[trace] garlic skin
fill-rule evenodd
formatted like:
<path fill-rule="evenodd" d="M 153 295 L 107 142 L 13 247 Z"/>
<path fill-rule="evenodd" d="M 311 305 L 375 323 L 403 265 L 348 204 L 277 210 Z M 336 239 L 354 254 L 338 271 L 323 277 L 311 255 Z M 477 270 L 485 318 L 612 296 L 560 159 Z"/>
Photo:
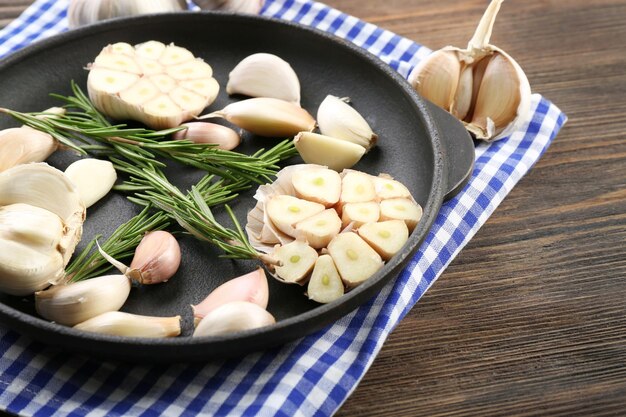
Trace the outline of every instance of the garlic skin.
<path fill-rule="evenodd" d="M 126 274 L 133 280 L 143 284 L 153 284 L 165 282 L 175 274 L 180 266 L 181 258 L 181 251 L 177 240 L 171 233 L 164 231 L 154 231 L 146 234 L 137 247 L 132 261 L 130 265 L 130 269 Z"/>
<path fill-rule="evenodd" d="M 375 146 L 378 137 L 373 131 L 365 119 L 351 106 L 344 100 L 329 94 L 322 102 L 318 108 L 317 116 L 317 120 L 320 132 L 324 135 L 348 141 L 364 147 L 366 151 Z"/>
<path fill-rule="evenodd" d="M 223 118 L 239 127 L 257 135 L 267 137 L 291 137 L 302 131 L 312 131 L 315 127 L 316 121 L 309 113 L 298 105 L 284 100 L 266 97 L 248 99 L 230 104 L 221 110 L 198 117 L 198 119 L 215 118 Z"/>
<path fill-rule="evenodd" d="M 249 273 L 235 278 L 234 278 L 222 284 L 216 288 L 202 301 L 196 305 L 192 305 L 194 319 L 196 324 L 209 313 L 222 305 L 235 301 L 243 301 L 255 304 L 264 309 L 267 307 L 269 296 L 269 291 L 267 279 L 264 271 L 261 267 Z"/>
<path fill-rule="evenodd" d="M 43 162 L 53 153 L 57 150 L 59 146 L 57 141 L 48 134 L 25 126 L 18 128 L 11 128 L 0 131 L 0 172 L 4 171 L 14 166 L 32 162 Z"/>
<path fill-rule="evenodd" d="M 0 252 L 0 291 L 14 295 L 28 295 L 60 281 L 64 275 L 64 269 L 82 235 L 82 227 L 85 217 L 85 209 L 75 185 L 60 171 L 44 163 L 33 163 L 16 166 L 0 173 Z"/>
<path fill-rule="evenodd" d="M 35 292 L 35 306 L 39 315 L 46 319 L 68 326 L 73 326 L 106 312 L 118 310 L 124 303 L 128 297 L 131 287 L 130 281 L 125 275 L 107 275 L 78 282 L 54 286 L 46 290 Z"/>
<path fill-rule="evenodd" d="M 226 90 L 228 94 L 240 94 L 252 97 L 268 97 L 275 98 L 298 104 L 300 103 L 300 83 L 297 75 L 289 63 L 274 54 L 264 53 L 255 53 L 245 58 L 235 66 L 235 68 L 230 72 Z"/>
<path fill-rule="evenodd" d="M 169 12 L 174 12 L 188 9 L 185 0 L 153 0 L 149 1 L 141 0 L 72 0 L 69 6 L 68 15 L 69 27 L 74 28 L 113 18 L 131 16 L 143 14 Z"/>
<path fill-rule="evenodd" d="M 213 71 L 211 66 L 186 49 L 172 44 L 166 45 L 157 41 L 148 41 L 134 46 L 121 42 L 106 46 L 88 67 L 89 71 L 87 86 L 90 99 L 98 110 L 114 119 L 122 120 L 129 119 L 138 121 L 156 130 L 176 127 L 198 115 L 216 99 L 220 86 L 213 76 Z"/>
<path fill-rule="evenodd" d="M 68 177 L 77 187 L 85 207 L 88 208 L 105 196 L 113 187 L 117 179 L 117 175 L 112 163 L 108 161 L 90 158 L 86 158 L 77 161 L 71 164 L 66 168 L 65 173 Z"/>
<path fill-rule="evenodd" d="M 99 315 L 73 326 L 79 330 L 118 336 L 148 338 L 175 337 L 181 334 L 180 316 L 168 317 L 159 317 L 138 315 L 116 311 L 111 311 Z"/>
<path fill-rule="evenodd" d="M 503 0 L 492 0 L 487 9 L 466 49 L 449 46 L 433 53 L 418 64 L 409 75 L 408 79 L 416 91 L 463 122 L 467 130 L 478 139 L 492 141 L 507 137 L 529 119 L 531 91 L 527 77 L 517 62 L 500 48 L 489 44 L 494 22 Z"/>
<path fill-rule="evenodd" d="M 216 336 L 268 326 L 275 323 L 275 318 L 263 308 L 254 303 L 242 301 L 234 301 L 225 304 L 212 311 L 201 320 L 193 333 L 193 337 L 206 336 Z"/>
<path fill-rule="evenodd" d="M 235 12 L 253 14 L 258 14 L 262 8 L 265 0 L 194 0 L 194 3 L 202 9 L 231 11 Z"/>
<path fill-rule="evenodd" d="M 188 140 L 200 144 L 216 144 L 218 149 L 227 150 L 232 150 L 238 146 L 241 142 L 241 137 L 239 133 L 228 127 L 213 123 L 203 122 L 189 122 L 182 125 L 187 128 L 174 133 L 172 137 L 176 140 Z"/>

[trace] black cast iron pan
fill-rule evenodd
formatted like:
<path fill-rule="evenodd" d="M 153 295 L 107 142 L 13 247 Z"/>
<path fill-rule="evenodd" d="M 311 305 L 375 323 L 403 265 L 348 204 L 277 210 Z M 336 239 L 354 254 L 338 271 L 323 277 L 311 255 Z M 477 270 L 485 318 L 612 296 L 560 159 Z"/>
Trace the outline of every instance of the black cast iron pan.
<path fill-rule="evenodd" d="M 63 349 L 119 359 L 158 361 L 206 360 L 217 357 L 233 356 L 282 344 L 321 329 L 367 301 L 395 276 L 416 251 L 432 224 L 444 199 L 458 191 L 469 177 L 473 164 L 474 147 L 470 137 L 455 119 L 421 99 L 397 73 L 377 58 L 347 42 L 325 33 L 298 25 L 256 16 L 207 13 L 181 13 L 116 20 L 65 33 L 28 47 L 0 63 L 0 106 L 21 111 L 40 111 L 59 104 L 49 93 L 70 94 L 70 81 L 75 80 L 84 90 L 87 74 L 84 68 L 106 44 L 122 41 L 134 44 L 154 39 L 183 46 L 210 63 L 221 86 L 225 86 L 229 72 L 241 59 L 255 52 L 275 53 L 288 61 L 299 76 L 302 88 L 302 106 L 313 114 L 326 95 L 347 96 L 379 135 L 379 144 L 354 168 L 374 174 L 385 172 L 405 183 L 424 210 L 424 216 L 402 251 L 365 283 L 331 304 L 319 305 L 306 299 L 303 287 L 286 285 L 271 280 L 269 310 L 279 320 L 275 326 L 213 338 L 191 338 L 191 304 L 196 304 L 214 288 L 228 279 L 250 271 L 257 265 L 252 262 L 235 262 L 218 258 L 219 250 L 188 237 L 182 237 L 183 262 L 179 272 L 166 284 L 134 288 L 123 311 L 158 316 L 184 315 L 184 336 L 170 339 L 121 338 L 82 332 L 45 321 L 36 316 L 32 297 L 14 297 L 0 294 L 0 320 L 20 332 Z M 84 243 L 97 233 L 108 236 L 117 226 L 137 213 L 138 209 L 121 194 L 112 193 L 89 209 L 84 231 Z M 238 151 L 246 153 L 274 145 L 278 140 L 247 136 Z M 173 181 L 184 187 L 200 177 L 190 169 L 175 166 L 171 171 Z M 242 195 L 232 206 L 243 224 L 247 212 L 254 204 L 251 191 Z M 54 154 L 49 162 L 61 170 L 76 158 L 67 152 Z M 211 109 L 218 109 L 239 98 L 229 97 L 222 91 Z M 2 116 L 0 128 L 15 126 L 16 122 Z M 226 214 L 216 209 L 217 220 L 227 222 Z M 301 162 L 296 157 L 287 163 Z"/>

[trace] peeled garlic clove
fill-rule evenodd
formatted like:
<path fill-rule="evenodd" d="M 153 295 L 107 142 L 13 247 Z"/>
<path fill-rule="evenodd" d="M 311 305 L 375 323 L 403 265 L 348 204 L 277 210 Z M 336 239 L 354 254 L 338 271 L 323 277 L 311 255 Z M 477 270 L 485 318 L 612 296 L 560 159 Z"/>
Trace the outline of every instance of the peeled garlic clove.
<path fill-rule="evenodd" d="M 174 337 L 179 336 L 181 332 L 180 320 L 181 316 L 167 317 L 159 317 L 138 315 L 116 311 L 111 311 L 96 316 L 78 324 L 74 325 L 75 329 L 91 332 L 120 336 L 147 338 Z"/>
<path fill-rule="evenodd" d="M 328 253 L 332 258 L 343 281 L 348 288 L 352 288 L 362 283 L 370 277 L 383 266 L 383 261 L 379 254 L 366 243 L 363 239 L 353 232 L 348 232 L 337 235 L 328 246 Z"/>
<path fill-rule="evenodd" d="M 296 104 L 280 99 L 264 97 L 243 100 L 230 104 L 221 110 L 198 117 L 200 119 L 221 117 L 241 128 L 258 135 L 268 137 L 291 137 L 302 131 L 312 131 L 315 127 L 315 119 L 305 110 Z"/>
<path fill-rule="evenodd" d="M 89 67 L 89 74 L 87 82 L 89 97 L 97 109 L 114 119 L 130 119 L 139 121 L 154 129 L 160 129 L 176 127 L 201 113 L 203 109 L 214 101 L 219 91 L 219 85 L 214 78 L 211 66 L 193 55 L 190 51 L 172 44 L 166 45 L 156 41 L 150 41 L 133 47 L 123 42 L 106 46 Z"/>
<path fill-rule="evenodd" d="M 57 250 L 62 255 L 64 267 L 68 262 L 73 252 L 82 235 L 82 225 L 85 218 L 85 208 L 76 187 L 64 173 L 44 163 L 31 163 L 16 166 L 0 173 L 0 206 L 22 203 L 44 209 L 58 216 L 64 224 L 63 233 L 57 246 Z"/>
<path fill-rule="evenodd" d="M 193 337 L 206 336 L 216 336 L 268 326 L 274 324 L 275 320 L 273 316 L 263 308 L 253 303 L 242 301 L 234 301 L 223 305 L 210 312 L 200 321 L 193 334 Z"/>
<path fill-rule="evenodd" d="M 318 257 L 317 252 L 304 241 L 296 240 L 288 244 L 277 247 L 272 254 L 274 258 L 279 259 L 280 265 L 275 268 L 277 278 L 287 283 L 296 283 L 302 285 L 307 282 L 310 273 Z"/>
<path fill-rule="evenodd" d="M 117 179 L 117 175 L 112 163 L 108 161 L 90 158 L 86 158 L 77 161 L 71 164 L 66 168 L 65 173 L 68 177 L 77 187 L 83 202 L 86 208 L 90 207 L 107 194 L 111 190 Z"/>
<path fill-rule="evenodd" d="M 351 106 L 345 101 L 332 95 L 328 95 L 319 106 L 317 114 L 317 120 L 320 132 L 324 135 L 348 141 L 364 147 L 368 150 L 375 145 L 378 137 L 373 131 L 365 119 Z"/>
<path fill-rule="evenodd" d="M 324 211 L 299 222 L 295 226 L 295 237 L 305 241 L 312 247 L 316 249 L 321 249 L 327 246 L 334 236 L 340 232 L 342 223 L 337 213 L 334 209 L 328 209 Z"/>
<path fill-rule="evenodd" d="M 364 224 L 358 228 L 358 235 L 369 244 L 372 248 L 378 252 L 385 261 L 390 260 L 404 245 L 408 239 L 409 231 L 406 223 L 402 220 L 391 220 Z"/>
<path fill-rule="evenodd" d="M 178 140 L 188 140 L 200 144 L 215 144 L 217 149 L 227 150 L 231 150 L 237 147 L 241 142 L 241 136 L 231 128 L 217 124 L 205 122 L 189 122 L 182 125 L 187 128 L 173 134 L 173 139 Z"/>
<path fill-rule="evenodd" d="M 508 136 L 526 122 L 530 114 L 530 102 L 531 90 L 527 77 L 517 62 L 500 48 L 489 44 L 492 28 L 502 0 L 492 0 L 482 18 L 472 38 L 465 49 L 448 46 L 421 61 L 409 75 L 409 81 L 418 93 L 448 111 L 463 122 L 469 132 L 478 139 L 492 141 Z"/>
<path fill-rule="evenodd" d="M 380 202 L 380 221 L 391 220 L 401 220 L 405 222 L 410 231 L 414 229 L 421 219 L 423 211 L 420 205 L 410 199 L 404 198 L 395 198 L 391 199 L 387 199 Z"/>
<path fill-rule="evenodd" d="M 58 142 L 48 134 L 28 127 L 22 127 L 18 128 L 11 128 L 0 131 L 0 172 L 17 165 L 33 162 L 43 162 L 53 153 L 58 149 Z"/>
<path fill-rule="evenodd" d="M 270 97 L 279 99 L 298 104 L 300 103 L 300 85 L 299 80 L 295 72 L 288 62 L 273 54 L 265 53 L 256 53 L 245 58 L 235 66 L 235 68 L 230 72 L 226 90 L 228 94 L 240 94 L 252 97 Z"/>
<path fill-rule="evenodd" d="M 341 177 L 336 171 L 323 167 L 304 170 L 299 170 L 294 173 L 292 179 L 292 184 L 297 197 L 322 204 L 326 207 L 331 207 L 339 201 L 341 190 Z"/>
<path fill-rule="evenodd" d="M 256 270 L 247 274 L 231 279 L 213 290 L 205 299 L 198 304 L 192 306 L 194 319 L 198 321 L 217 308 L 225 304 L 235 301 L 245 301 L 255 304 L 264 309 L 267 307 L 269 296 L 269 291 L 267 279 L 263 268 L 257 268 Z"/>
<path fill-rule="evenodd" d="M 55 286 L 49 289 L 35 293 L 35 306 L 39 315 L 46 319 L 65 325 L 72 326 L 109 311 L 116 311 L 122 306 L 128 297 L 131 287 L 129 279 L 123 275 L 108 275 L 68 284 Z"/>
<path fill-rule="evenodd" d="M 179 244 L 175 237 L 170 233 L 166 231 L 154 231 L 146 234 L 137 247 L 129 269 L 124 273 L 131 279 L 141 284 L 152 284 L 165 282 L 175 274 L 180 266 L 181 258 L 181 253 Z"/>
<path fill-rule="evenodd" d="M 317 259 L 309 282 L 307 288 L 307 294 L 310 299 L 320 303 L 329 303 L 341 297 L 345 291 L 343 283 L 340 276 L 330 255 L 322 255 Z"/>
<path fill-rule="evenodd" d="M 202 9 L 217 10 L 225 10 L 243 13 L 255 14 L 259 13 L 264 3 L 264 0 L 197 0 L 193 2 Z"/>
<path fill-rule="evenodd" d="M 45 288 L 51 284 L 60 280 L 64 274 L 63 253 L 59 250 L 64 231 L 64 224 L 58 216 L 48 210 L 25 204 L 18 203 L 0 207 L 0 291 L 14 295 L 27 295 Z"/>
<path fill-rule="evenodd" d="M 72 0 L 69 5 L 68 14 L 69 27 L 73 28 L 117 17 L 124 17 L 152 13 L 174 12 L 187 9 L 186 1 L 182 0 L 153 0 L 149 1 L 139 0 Z"/>
<path fill-rule="evenodd" d="M 338 171 L 354 166 L 361 158 L 365 152 L 365 148 L 359 145 L 343 140 L 327 136 L 309 132 L 300 132 L 294 139 L 294 144 L 300 155 L 305 162 L 312 164 L 326 165 L 329 168 Z"/>

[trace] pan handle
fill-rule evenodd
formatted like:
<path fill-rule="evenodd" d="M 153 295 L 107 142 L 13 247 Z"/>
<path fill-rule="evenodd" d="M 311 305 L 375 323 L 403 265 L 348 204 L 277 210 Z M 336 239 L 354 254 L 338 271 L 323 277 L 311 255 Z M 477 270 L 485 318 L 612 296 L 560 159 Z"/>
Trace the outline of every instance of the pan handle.
<path fill-rule="evenodd" d="M 473 171 L 475 156 L 475 148 L 473 140 L 461 122 L 444 110 L 428 101 L 424 100 L 438 129 L 442 144 L 444 164 L 446 165 L 448 181 L 444 201 L 449 200 L 462 190 L 469 180 Z"/>

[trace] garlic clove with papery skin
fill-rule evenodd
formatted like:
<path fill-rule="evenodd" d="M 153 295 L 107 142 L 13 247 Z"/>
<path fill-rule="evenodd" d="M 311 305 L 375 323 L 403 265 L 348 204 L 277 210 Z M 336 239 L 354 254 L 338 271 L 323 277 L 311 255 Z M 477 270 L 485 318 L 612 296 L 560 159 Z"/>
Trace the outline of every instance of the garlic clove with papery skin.
<path fill-rule="evenodd" d="M 111 162 L 92 158 L 85 158 L 77 161 L 71 164 L 66 168 L 65 173 L 74 183 L 77 187 L 86 208 L 88 208 L 105 196 L 113 187 L 117 178 L 117 173 Z"/>
<path fill-rule="evenodd" d="M 11 128 L 0 131 L 0 172 L 17 165 L 33 162 L 43 162 L 53 153 L 59 148 L 58 142 L 50 135 L 28 127 L 23 126 L 19 128 Z"/>
<path fill-rule="evenodd" d="M 300 85 L 299 80 L 295 72 L 288 62 L 273 54 L 265 53 L 256 53 L 246 57 L 236 65 L 234 69 L 230 72 L 226 90 L 228 94 L 240 94 L 252 97 L 271 97 L 299 104 L 300 102 Z"/>
<path fill-rule="evenodd" d="M 241 142 L 241 137 L 239 133 L 228 127 L 213 123 L 203 122 L 188 122 L 181 126 L 187 128 L 174 133 L 172 137 L 176 140 L 188 140 L 200 144 L 215 144 L 218 149 L 227 150 L 231 150 L 237 147 Z"/>
<path fill-rule="evenodd" d="M 316 121 L 307 111 L 296 104 L 283 100 L 267 97 L 258 97 L 232 103 L 220 110 L 198 117 L 198 119 L 217 118 L 223 118 L 237 126 L 259 136 L 272 137 L 291 137 L 302 131 L 312 131 L 315 127 Z"/>
<path fill-rule="evenodd" d="M 130 280 L 125 275 L 108 275 L 77 282 L 54 286 L 46 290 L 35 292 L 35 306 L 38 314 L 47 319 L 65 325 L 72 326 L 109 311 L 117 311 L 127 299 L 131 288 Z"/>
<path fill-rule="evenodd" d="M 215 10 L 220 10 L 252 14 L 258 14 L 262 8 L 262 7 L 265 2 L 264 0 L 195 0 L 194 3 L 202 9 Z"/>
<path fill-rule="evenodd" d="M 345 99 L 341 99 L 332 95 L 328 95 L 322 102 L 318 108 L 317 116 L 317 120 L 320 132 L 324 135 L 339 139 L 345 140 L 362 146 L 367 150 L 371 149 L 376 144 L 378 137 L 372 130 L 370 126 L 360 113 L 347 103 Z"/>
<path fill-rule="evenodd" d="M 266 275 L 262 268 L 257 268 L 256 270 L 241 276 L 233 278 L 217 287 L 202 301 L 196 305 L 192 305 L 193 313 L 196 324 L 209 313 L 219 307 L 230 302 L 237 301 L 244 301 L 253 303 L 264 309 L 267 307 L 269 296 L 269 289 Z"/>
<path fill-rule="evenodd" d="M 467 130 L 478 139 L 489 141 L 501 139 L 511 134 L 527 121 L 530 114 L 530 102 L 531 90 L 527 77 L 517 62 L 503 50 L 489 43 L 496 16 L 503 0 L 492 0 L 481 20 L 473 37 L 465 49 L 449 46 L 433 53 L 421 61 L 409 75 L 409 81 L 418 93 L 449 112 L 463 122 Z"/>
<path fill-rule="evenodd" d="M 225 304 L 212 311 L 201 320 L 193 333 L 193 337 L 208 336 L 217 336 L 226 334 L 254 329 L 271 325 L 276 322 L 274 317 L 263 308 L 254 303 L 242 301 L 234 301 Z"/>
<path fill-rule="evenodd" d="M 139 315 L 116 311 L 109 311 L 72 326 L 76 329 L 90 332 L 120 336 L 147 338 L 174 337 L 179 336 L 181 332 L 181 316 L 167 317 L 159 317 Z"/>
<path fill-rule="evenodd" d="M 174 12 L 187 9 L 186 1 L 182 0 L 152 0 L 148 1 L 144 0 L 71 0 L 68 11 L 68 19 L 69 27 L 73 28 L 113 18 L 124 17 L 153 13 Z"/>

